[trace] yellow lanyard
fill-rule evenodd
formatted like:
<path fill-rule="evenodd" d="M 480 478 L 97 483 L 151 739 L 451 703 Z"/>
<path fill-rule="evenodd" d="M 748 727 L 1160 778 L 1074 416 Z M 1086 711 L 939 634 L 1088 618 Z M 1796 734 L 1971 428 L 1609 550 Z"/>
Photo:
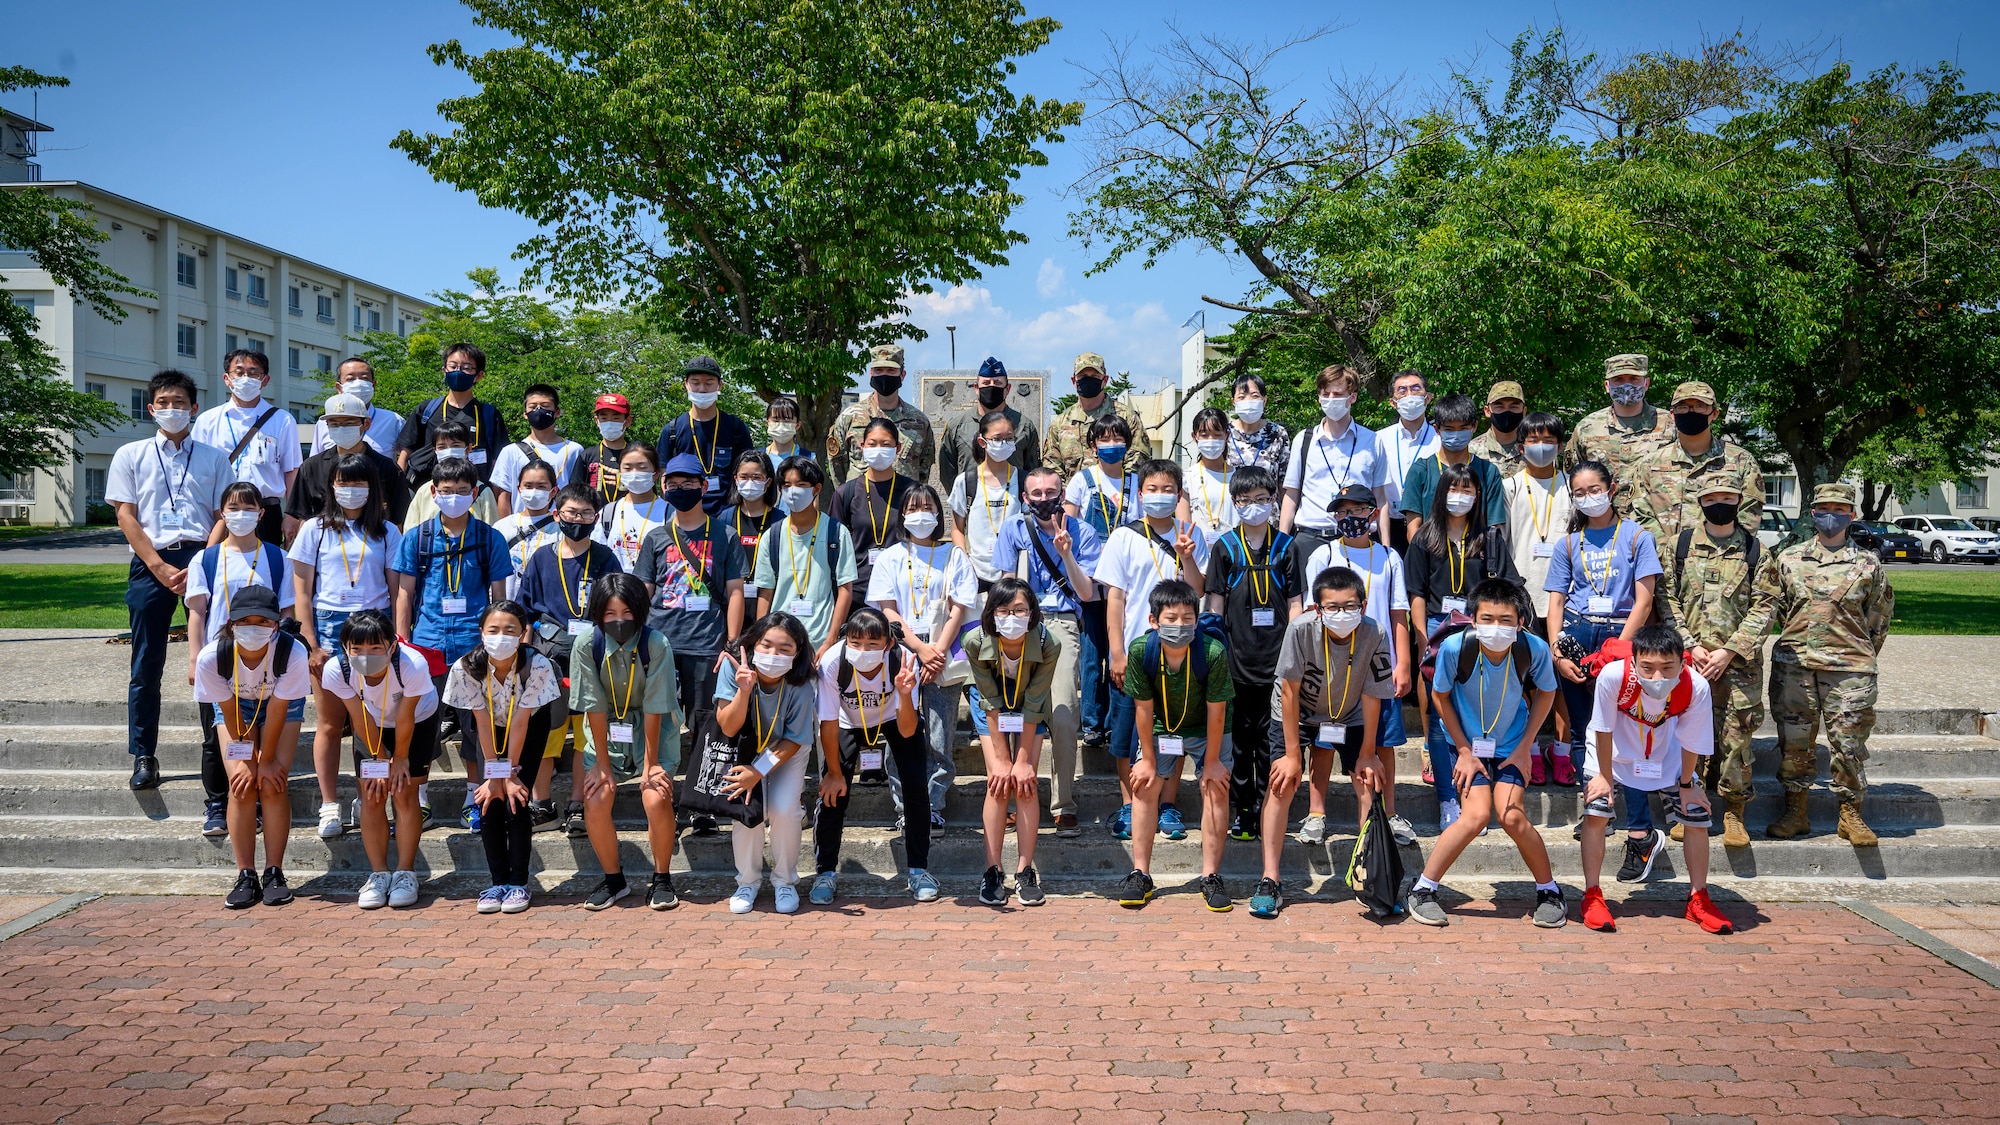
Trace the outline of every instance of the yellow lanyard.
<path fill-rule="evenodd" d="M 1358 624 L 1356 630 L 1349 635 L 1347 642 L 1348 651 L 1342 691 L 1339 707 L 1328 710 L 1329 720 L 1338 721 L 1349 709 L 1349 691 L 1351 687 L 1354 648 L 1359 632 Z M 1323 665 L 1330 683 L 1331 656 L 1330 631 L 1322 624 Z"/>
<path fill-rule="evenodd" d="M 450 549 L 449 543 L 451 536 L 445 531 L 448 543 L 444 558 L 446 592 L 453 596 L 461 596 L 463 572 L 463 558 L 466 540 L 470 533 L 468 524 L 465 535 L 458 537 L 458 546 L 455 551 Z M 438 529 L 444 533 L 442 521 Z"/>
<path fill-rule="evenodd" d="M 776 703 L 772 710 L 772 722 L 768 731 L 763 728 L 762 713 L 759 700 L 755 695 L 750 703 L 757 742 L 756 748 L 759 754 L 763 753 L 779 729 L 781 719 L 784 696 L 787 684 L 781 679 Z M 762 689 L 753 685 L 753 692 L 761 693 Z"/>
<path fill-rule="evenodd" d="M 1266 607 L 1270 604 L 1269 600 L 1272 581 L 1269 572 L 1270 551 L 1273 544 L 1268 538 L 1264 546 L 1266 554 L 1264 564 L 1258 564 L 1250 551 L 1240 526 L 1236 530 L 1244 555 L 1257 608 Z M 1263 575 L 1264 580 L 1260 590 L 1257 579 L 1260 571 Z"/>
<path fill-rule="evenodd" d="M 606 471 L 602 455 L 607 448 L 601 440 L 597 452 L 599 482 L 598 489 L 607 504 L 612 502 L 621 490 L 621 483 L 615 467 L 615 460 L 610 471 Z"/>
<path fill-rule="evenodd" d="M 1152 528 L 1150 522 L 1146 522 L 1146 539 L 1150 558 L 1161 581 L 1166 581 L 1168 577 L 1159 560 L 1158 552 L 1155 548 L 1158 544 L 1157 535 Z M 1175 570 L 1175 578 L 1179 577 L 1179 564 L 1177 552 L 1170 547 L 1168 551 L 1169 558 Z"/>
<path fill-rule="evenodd" d="M 242 693 L 240 675 L 244 662 L 240 645 L 233 645 L 235 659 L 232 669 L 231 678 L 233 695 L 237 702 L 238 718 L 241 722 L 241 705 Z M 260 724 L 265 701 L 260 695 L 250 721 L 245 726 L 245 730 L 236 737 L 250 737 Z M 267 645 L 266 660 L 276 659 Z M 255 753 L 255 741 L 252 737 L 253 749 L 253 761 Z M 274 644 L 283 638 L 274 638 Z M 275 684 L 273 684 L 273 694 L 275 694 Z"/>
<path fill-rule="evenodd" d="M 698 591 L 706 588 L 706 572 L 697 556 L 690 552 L 679 536 L 677 519 L 670 518 L 667 522 L 677 549 L 693 577 L 693 588 Z M 704 516 L 702 535 L 703 541 L 709 542 L 712 552 L 713 544 L 709 529 L 711 520 Z"/>
<path fill-rule="evenodd" d="M 1531 519 L 1536 533 L 1537 542 L 1546 542 L 1548 530 L 1552 521 L 1555 483 L 1555 477 L 1551 476 L 1547 489 L 1547 506 L 1538 513 L 1535 502 L 1533 478 L 1523 473 L 1524 486 L 1528 491 L 1528 496 Z"/>
<path fill-rule="evenodd" d="M 495 758 L 504 760 L 507 756 L 508 747 L 499 734 L 500 730 L 511 730 L 519 694 L 519 688 L 517 684 L 510 692 L 510 702 L 507 721 L 504 726 L 495 728 L 494 747 Z M 493 699 L 493 682 L 496 671 L 490 668 L 484 687 L 487 700 L 489 718 L 495 718 Z"/>
<path fill-rule="evenodd" d="M 361 565 L 365 563 L 367 548 L 366 540 L 364 535 L 358 550 L 358 557 L 350 563 L 347 548 L 346 535 L 350 525 L 345 524 L 337 533 L 337 542 L 340 548 L 343 570 L 351 590 L 358 587 L 358 577 Z"/>
<path fill-rule="evenodd" d="M 657 495 L 643 512 L 633 503 L 629 495 L 621 499 L 614 535 L 622 554 L 627 554 L 624 545 L 627 541 L 625 530 L 629 517 L 636 513 L 641 522 L 640 527 L 644 527 L 646 523 L 657 523 L 662 521 L 655 519 L 654 513 L 663 501 Z M 627 567 L 635 565 L 637 553 L 642 543 L 634 542 L 626 560 Z"/>
<path fill-rule="evenodd" d="M 719 412 L 716 421 L 716 432 L 711 444 L 707 457 L 703 459 L 699 446 L 698 423 L 691 408 L 687 415 L 689 422 L 690 438 L 697 460 L 701 463 L 704 476 L 711 475 L 717 453 L 717 442 L 719 438 Z"/>
<path fill-rule="evenodd" d="M 588 604 L 588 598 L 581 596 L 581 590 L 587 587 L 590 580 L 590 556 L 587 546 L 583 554 L 580 578 L 576 584 L 583 605 L 580 609 L 577 600 L 572 600 L 571 585 L 563 566 L 563 557 L 559 549 L 556 553 L 559 583 L 562 587 L 566 607 L 569 611 L 572 619 L 584 617 Z"/>
<path fill-rule="evenodd" d="M 623 724 L 630 713 L 630 705 L 635 683 L 638 677 L 638 651 L 636 646 L 627 659 L 626 668 L 627 684 L 622 704 L 616 711 L 612 713 L 612 718 Z M 609 707 L 614 692 L 615 676 L 612 669 L 611 660 L 612 654 L 607 653 L 604 662 L 607 703 Z M 643 643 L 643 633 L 638 640 Z"/>
<path fill-rule="evenodd" d="M 1105 488 L 1092 489 L 1096 496 L 1105 525 L 1107 534 L 1118 526 L 1118 517 L 1114 517 L 1105 498 Z M 1124 482 L 1122 476 L 1119 483 L 1120 505 L 1118 514 L 1121 518 L 1125 508 L 1124 497 Z M 1109 483 L 1109 477 L 1098 468 L 1097 472 L 1104 483 Z"/>
<path fill-rule="evenodd" d="M 886 542 L 890 524 L 893 519 L 896 478 L 892 473 L 884 509 L 881 527 L 877 529 L 875 521 L 872 482 L 864 474 L 861 485 L 873 544 L 879 546 Z"/>
<path fill-rule="evenodd" d="M 1460 539 L 1455 541 L 1447 541 L 1448 579 L 1451 583 L 1451 594 L 1462 594 L 1466 575 L 1467 551 L 1464 541 Z"/>
<path fill-rule="evenodd" d="M 1170 706 L 1167 700 L 1168 672 L 1164 650 L 1161 654 L 1160 691 L 1160 703 L 1161 717 L 1166 725 L 1166 734 L 1177 734 L 1191 705 L 1193 652 L 1192 647 L 1184 659 L 1182 673 L 1184 685 L 1182 712 L 1178 721 L 1170 717 Z M 1194 643 L 1204 643 L 1198 633 Z"/>
<path fill-rule="evenodd" d="M 1511 671 L 1511 656 L 1506 664 L 1494 664 L 1488 661 L 1482 647 L 1479 656 L 1480 665 L 1476 672 L 1479 685 L 1479 718 L 1482 738 L 1490 738 L 1504 711 L 1509 682 L 1512 678 Z M 1485 669 L 1489 667 L 1510 672 L 1503 679 L 1500 697 L 1496 704 L 1492 720 L 1488 721 L 1485 716 L 1484 691 Z"/>
<path fill-rule="evenodd" d="M 227 563 L 229 548 L 226 543 L 219 547 L 219 586 L 223 611 L 221 620 L 227 620 L 232 597 L 228 586 Z M 257 556 L 253 555 L 250 561 L 250 580 L 245 583 L 246 587 L 256 584 L 257 572 Z M 261 546 L 256 554 L 261 555 Z M 272 580 L 275 590 L 275 575 Z M 351 577 L 349 585 L 353 585 Z"/>
<path fill-rule="evenodd" d="M 385 723 L 390 694 L 389 687 L 391 671 L 385 670 L 381 686 L 382 692 L 375 723 L 375 736 L 373 744 L 369 743 L 366 732 L 369 725 L 369 718 L 366 700 L 367 681 L 365 676 L 360 677 L 356 690 L 363 703 L 362 741 L 371 758 L 379 761 L 383 756 L 381 752 L 385 739 Z M 392 650 L 390 657 L 392 671 L 399 654 Z"/>
<path fill-rule="evenodd" d="M 1006 681 L 1006 655 L 1004 650 L 1000 650 L 999 666 L 997 670 L 1003 711 L 1018 712 L 1024 695 L 1025 665 L 1025 641 L 1024 639 L 1022 656 L 1016 665 L 1014 683 L 1015 688 L 1010 702 Z M 999 645 L 996 639 L 996 650 Z"/>
<path fill-rule="evenodd" d="M 813 554 L 821 524 L 816 518 L 813 531 L 806 546 L 806 563 L 803 573 L 799 569 L 796 558 L 796 534 L 788 519 L 784 526 L 786 548 L 787 568 L 792 576 L 796 599 L 806 599 L 814 564 Z"/>
<path fill-rule="evenodd" d="M 937 545 L 933 544 L 929 549 L 931 555 L 926 561 L 926 573 L 921 585 L 917 582 L 914 571 L 914 543 L 906 544 L 906 574 L 911 591 L 913 624 L 926 623 L 925 610 L 934 600 L 930 592 L 931 578 L 941 571 L 933 562 Z"/>
<path fill-rule="evenodd" d="M 1372 583 L 1374 576 L 1372 572 L 1373 555 L 1375 544 L 1371 541 L 1363 567 L 1360 571 L 1364 581 L 1364 592 L 1363 607 L 1364 613 L 1372 603 Z M 1339 543 L 1340 562 L 1352 569 L 1347 547 L 1344 543 Z"/>
<path fill-rule="evenodd" d="M 1204 466 L 1197 465 L 1195 471 L 1201 486 L 1202 504 L 1208 528 L 1219 528 L 1220 515 L 1214 506 L 1210 503 L 1207 484 L 1208 480 L 1208 472 Z M 1223 476 L 1221 499 L 1226 500 L 1230 473 L 1225 469 Z"/>
<path fill-rule="evenodd" d="M 997 539 L 999 518 L 1003 518 L 1011 497 L 1014 491 L 1015 471 L 1010 465 L 1006 482 L 998 502 L 987 499 L 987 482 L 983 468 L 974 470 L 978 488 L 978 497 L 988 518 L 990 528 Z M 996 508 L 1003 514 L 999 517 L 994 516 Z"/>
<path fill-rule="evenodd" d="M 861 719 L 861 728 L 864 743 L 871 745 L 875 742 L 875 735 L 870 733 L 861 686 L 862 679 L 859 670 L 854 671 L 854 688 L 858 713 Z M 886 722 L 887 703 L 885 698 L 879 709 L 875 729 L 878 733 Z M 884 669 L 884 693 L 886 697 L 889 685 L 886 677 L 887 659 L 885 655 Z"/>

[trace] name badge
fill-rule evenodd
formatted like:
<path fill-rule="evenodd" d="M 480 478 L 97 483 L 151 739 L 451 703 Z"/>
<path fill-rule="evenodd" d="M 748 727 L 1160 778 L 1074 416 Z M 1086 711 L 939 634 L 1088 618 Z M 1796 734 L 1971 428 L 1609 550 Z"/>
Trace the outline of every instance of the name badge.
<path fill-rule="evenodd" d="M 687 594 L 684 600 L 686 610 L 701 612 L 710 610 L 712 605 L 712 596 L 704 594 Z"/>
<path fill-rule="evenodd" d="M 484 779 L 488 781 L 510 779 L 514 772 L 511 762 L 504 760 L 489 760 L 484 765 Z"/>
<path fill-rule="evenodd" d="M 173 507 L 163 507 L 159 513 L 159 523 L 163 529 L 179 529 L 185 526 L 185 522 L 181 513 Z"/>
<path fill-rule="evenodd" d="M 582 605 L 588 605 L 592 579 L 580 579 L 577 584 L 577 604 Z"/>
<path fill-rule="evenodd" d="M 379 760 L 371 759 L 364 759 L 360 765 L 360 776 L 364 779 L 387 779 L 389 775 L 390 761 L 386 759 Z"/>
<path fill-rule="evenodd" d="M 882 552 L 880 548 L 871 548 L 867 554 L 867 563 L 872 566 L 876 564 Z"/>
<path fill-rule="evenodd" d="M 1448 614 L 1453 612 L 1462 613 L 1466 612 L 1467 604 L 1467 599 L 1463 597 L 1445 597 L 1441 599 L 1441 611 Z"/>
<path fill-rule="evenodd" d="M 1614 612 L 1614 599 L 1608 595 L 1593 595 L 1588 598 L 1586 612 L 1592 615 L 1608 615 Z"/>
<path fill-rule="evenodd" d="M 1172 757 L 1184 755 L 1184 742 L 1182 736 L 1166 735 L 1156 736 L 1156 752 L 1158 757 Z"/>
<path fill-rule="evenodd" d="M 568 635 L 573 637 L 582 635 L 591 629 L 591 621 L 579 618 L 570 620 L 567 627 Z"/>
<path fill-rule="evenodd" d="M 796 617 L 809 617 L 813 611 L 813 603 L 807 598 L 794 598 L 788 604 L 787 612 Z"/>
<path fill-rule="evenodd" d="M 1471 742 L 1474 753 L 1480 757 L 1494 757 L 1497 753 L 1497 740 L 1490 738 L 1474 738 Z"/>
<path fill-rule="evenodd" d="M 1255 627 L 1267 627 L 1275 625 L 1275 609 L 1253 609 L 1251 611 L 1251 624 Z"/>
<path fill-rule="evenodd" d="M 359 592 L 351 588 L 347 590 L 336 592 L 333 599 L 336 603 L 343 605 L 351 605 L 358 604 L 360 600 Z"/>
<path fill-rule="evenodd" d="M 1552 558 L 1553 550 L 1553 544 L 1546 542 L 1538 542 L 1533 545 L 1533 558 Z"/>
<path fill-rule="evenodd" d="M 608 723 L 608 738 L 611 743 L 628 745 L 634 742 L 634 723 Z"/>
<path fill-rule="evenodd" d="M 446 596 L 440 598 L 440 612 L 449 615 L 465 615 L 468 611 L 468 599 L 462 596 L 456 597 Z"/>
<path fill-rule="evenodd" d="M 914 623 L 906 621 L 906 625 L 911 625 L 915 636 L 926 641 L 930 640 L 931 632 L 931 625 L 927 622 L 916 622 Z"/>
<path fill-rule="evenodd" d="M 1329 722 L 1320 724 L 1317 743 L 1324 746 L 1340 746 L 1345 744 L 1346 738 L 1346 727 L 1341 724 Z"/>
<path fill-rule="evenodd" d="M 1663 779 L 1665 764 L 1664 760 L 1656 761 L 1640 760 L 1633 763 L 1634 777 L 1642 779 Z"/>
<path fill-rule="evenodd" d="M 225 749 L 225 759 L 232 761 L 248 761 L 254 758 L 254 744 L 249 741 L 237 741 L 233 740 L 227 742 Z"/>
<path fill-rule="evenodd" d="M 1020 712 L 1002 712 L 999 716 L 999 730 L 1003 733 L 1020 733 L 1024 731 L 1024 715 Z"/>
<path fill-rule="evenodd" d="M 706 479 L 706 491 L 711 492 L 717 492 L 721 490 L 722 486 L 722 478 L 718 473 L 717 475 L 709 475 Z"/>
<path fill-rule="evenodd" d="M 859 768 L 863 771 L 879 771 L 883 769 L 884 754 L 880 749 L 863 748 L 859 754 Z"/>
<path fill-rule="evenodd" d="M 474 448 L 469 451 L 468 456 L 471 463 L 476 464 L 485 464 L 489 458 L 486 450 L 482 448 Z"/>

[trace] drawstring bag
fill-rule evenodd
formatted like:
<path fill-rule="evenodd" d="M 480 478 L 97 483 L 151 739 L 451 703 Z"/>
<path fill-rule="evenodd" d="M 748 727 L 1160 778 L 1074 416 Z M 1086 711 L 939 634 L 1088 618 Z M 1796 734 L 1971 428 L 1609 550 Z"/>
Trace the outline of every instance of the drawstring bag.
<path fill-rule="evenodd" d="M 1374 798 L 1352 852 L 1345 881 L 1356 897 L 1377 919 L 1390 917 L 1403 911 L 1399 893 L 1404 874 L 1402 858 L 1389 828 L 1389 818 L 1379 792 Z"/>

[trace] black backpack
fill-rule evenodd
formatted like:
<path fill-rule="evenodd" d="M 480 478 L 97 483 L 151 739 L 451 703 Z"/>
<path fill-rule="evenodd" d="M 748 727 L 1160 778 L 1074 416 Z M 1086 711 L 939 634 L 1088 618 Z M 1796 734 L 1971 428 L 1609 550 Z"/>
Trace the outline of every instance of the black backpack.
<path fill-rule="evenodd" d="M 290 652 L 294 646 L 303 644 L 281 630 L 274 635 L 275 650 L 271 657 L 271 677 L 272 682 L 284 675 L 289 665 Z M 235 644 L 219 647 L 216 664 L 218 675 L 226 680 L 234 676 L 236 665 Z"/>
<path fill-rule="evenodd" d="M 650 673 L 650 662 L 649 641 L 655 634 L 648 624 L 640 623 L 637 641 L 637 654 L 642 674 Z M 606 638 L 601 627 L 593 627 L 592 654 L 594 664 L 602 665 L 606 658 L 605 644 Z"/>
<path fill-rule="evenodd" d="M 485 553 L 490 541 L 485 537 L 499 534 L 489 525 L 473 517 L 469 520 L 464 538 L 465 543 L 460 552 L 461 556 L 470 553 L 474 558 L 480 577 L 476 585 L 482 587 L 489 585 L 493 578 L 486 573 Z M 420 581 L 428 576 L 430 566 L 435 554 L 435 543 L 438 520 L 433 519 L 424 521 L 419 530 L 419 542 L 416 564 Z"/>
<path fill-rule="evenodd" d="M 1685 564 L 1690 552 L 1694 528 L 1683 528 L 1678 536 L 1674 553 L 1676 568 L 1674 573 L 1676 583 L 1685 572 Z M 1749 584 L 1755 582 L 1761 544 L 1755 532 L 1747 532 L 1746 560 L 1748 565 Z"/>

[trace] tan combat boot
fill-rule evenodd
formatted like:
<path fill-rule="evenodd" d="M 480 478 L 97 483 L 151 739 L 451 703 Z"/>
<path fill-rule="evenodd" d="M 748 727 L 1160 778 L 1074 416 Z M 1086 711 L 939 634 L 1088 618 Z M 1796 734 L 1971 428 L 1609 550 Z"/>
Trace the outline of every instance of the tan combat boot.
<path fill-rule="evenodd" d="M 1683 841 L 1684 837 L 1684 825 L 1677 821 L 1670 826 L 1669 832 L 1669 836 L 1672 841 L 1679 842 Z"/>
<path fill-rule="evenodd" d="M 1847 840 L 1856 847 L 1874 847 L 1878 845 L 1878 836 L 1865 822 L 1861 814 L 1859 801 L 1847 801 L 1842 804 L 1839 816 L 1837 832 L 1840 838 Z"/>
<path fill-rule="evenodd" d="M 1723 820 L 1724 828 L 1722 839 L 1725 846 L 1731 848 L 1748 847 L 1750 840 L 1743 819 L 1746 800 L 1738 798 L 1728 800 Z"/>
<path fill-rule="evenodd" d="M 1775 839 L 1789 839 L 1809 835 L 1810 825 L 1807 809 L 1808 793 L 1803 791 L 1787 791 L 1785 795 L 1785 810 L 1781 818 L 1770 825 L 1766 830 L 1767 837 Z"/>

